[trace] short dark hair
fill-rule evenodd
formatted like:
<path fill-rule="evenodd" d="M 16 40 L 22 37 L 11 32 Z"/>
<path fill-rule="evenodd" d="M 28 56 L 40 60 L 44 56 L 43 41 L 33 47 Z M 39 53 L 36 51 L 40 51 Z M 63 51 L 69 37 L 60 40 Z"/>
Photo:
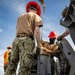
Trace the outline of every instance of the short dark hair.
<path fill-rule="evenodd" d="M 37 8 L 33 6 L 30 6 L 29 9 L 36 10 L 37 10 Z"/>

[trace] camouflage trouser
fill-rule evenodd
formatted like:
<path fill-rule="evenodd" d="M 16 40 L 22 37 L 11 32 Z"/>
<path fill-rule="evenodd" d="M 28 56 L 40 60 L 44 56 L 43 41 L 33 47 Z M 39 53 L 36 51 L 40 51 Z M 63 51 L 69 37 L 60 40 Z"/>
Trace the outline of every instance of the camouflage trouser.
<path fill-rule="evenodd" d="M 12 46 L 11 58 L 10 65 L 9 63 L 8 67 L 6 71 L 6 74 L 4 75 L 14 75 L 16 71 L 19 60 L 20 61 L 20 65 L 18 73 L 18 75 L 30 75 L 30 70 L 33 63 L 33 59 L 34 61 L 33 57 L 32 53 L 33 55 L 34 44 L 33 40 L 31 38 L 27 37 L 16 37 L 13 42 L 13 46 L 12 44 L 13 48 Z"/>

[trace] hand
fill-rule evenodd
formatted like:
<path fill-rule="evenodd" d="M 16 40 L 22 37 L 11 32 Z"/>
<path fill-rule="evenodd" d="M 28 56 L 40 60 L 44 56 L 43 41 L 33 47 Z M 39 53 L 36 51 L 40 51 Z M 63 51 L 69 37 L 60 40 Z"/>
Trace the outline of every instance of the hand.
<path fill-rule="evenodd" d="M 57 39 L 58 41 L 62 40 L 63 36 L 62 38 L 62 35 L 58 36 Z"/>
<path fill-rule="evenodd" d="M 39 55 L 40 53 L 40 48 L 37 47 L 36 50 L 36 54 Z"/>

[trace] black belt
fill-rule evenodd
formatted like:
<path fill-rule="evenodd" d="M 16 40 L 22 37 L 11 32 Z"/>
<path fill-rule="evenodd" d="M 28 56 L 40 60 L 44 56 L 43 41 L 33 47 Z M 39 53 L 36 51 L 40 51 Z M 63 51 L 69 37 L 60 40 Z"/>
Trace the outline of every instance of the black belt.
<path fill-rule="evenodd" d="M 24 36 L 18 35 L 15 37 L 30 37 L 33 41 L 33 38 L 34 40 L 33 35 L 25 36 L 27 35 Z"/>

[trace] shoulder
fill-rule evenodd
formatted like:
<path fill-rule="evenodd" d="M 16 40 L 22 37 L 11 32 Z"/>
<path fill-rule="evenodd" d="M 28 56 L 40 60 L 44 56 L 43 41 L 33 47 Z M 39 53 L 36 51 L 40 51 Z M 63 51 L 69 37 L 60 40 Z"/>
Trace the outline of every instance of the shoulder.
<path fill-rule="evenodd" d="M 48 42 L 43 40 L 41 40 L 41 44 L 42 44 L 45 45 L 43 44 L 48 44 Z"/>
<path fill-rule="evenodd" d="M 50 45 L 48 41 L 44 41 L 44 45 Z"/>
<path fill-rule="evenodd" d="M 58 48 L 58 46 L 55 42 L 55 44 L 53 44 L 55 48 Z"/>
<path fill-rule="evenodd" d="M 41 17 L 38 15 L 34 13 L 35 15 L 35 19 L 38 21 L 42 21 Z"/>
<path fill-rule="evenodd" d="M 34 19 L 36 14 L 32 12 L 28 12 L 28 13 L 23 14 L 18 18 L 25 17 L 34 17 Z"/>
<path fill-rule="evenodd" d="M 50 43 L 48 41 L 44 41 L 44 43 Z"/>
<path fill-rule="evenodd" d="M 37 18 L 40 18 L 41 20 L 41 17 L 37 15 L 37 14 L 32 12 L 28 12 L 27 14 L 33 16 Z"/>
<path fill-rule="evenodd" d="M 18 17 L 20 18 L 26 15 L 28 13 L 25 13 L 21 15 Z"/>

